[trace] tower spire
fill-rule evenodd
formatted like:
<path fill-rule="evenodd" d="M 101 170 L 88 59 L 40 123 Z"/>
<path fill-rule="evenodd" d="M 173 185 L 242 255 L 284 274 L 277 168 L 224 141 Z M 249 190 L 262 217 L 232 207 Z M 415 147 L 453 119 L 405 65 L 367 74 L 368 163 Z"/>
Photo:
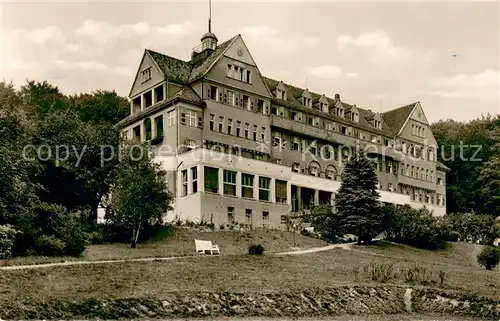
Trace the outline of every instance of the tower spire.
<path fill-rule="evenodd" d="M 211 32 L 211 0 L 209 0 L 209 12 L 208 27 L 208 32 Z"/>

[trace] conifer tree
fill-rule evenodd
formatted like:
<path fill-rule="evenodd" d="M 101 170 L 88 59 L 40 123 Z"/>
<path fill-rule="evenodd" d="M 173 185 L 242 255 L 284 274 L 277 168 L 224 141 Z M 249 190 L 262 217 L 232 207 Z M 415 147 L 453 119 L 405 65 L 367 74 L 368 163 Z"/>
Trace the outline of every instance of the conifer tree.
<path fill-rule="evenodd" d="M 339 222 L 341 230 L 345 233 L 353 234 L 358 237 L 358 245 L 362 242 L 369 243 L 375 236 L 381 232 L 383 220 L 377 187 L 378 179 L 374 169 L 373 163 L 360 151 L 354 151 L 354 153 L 345 165 L 342 175 L 342 181 L 341 186 L 336 196 L 336 205 L 339 215 Z"/>

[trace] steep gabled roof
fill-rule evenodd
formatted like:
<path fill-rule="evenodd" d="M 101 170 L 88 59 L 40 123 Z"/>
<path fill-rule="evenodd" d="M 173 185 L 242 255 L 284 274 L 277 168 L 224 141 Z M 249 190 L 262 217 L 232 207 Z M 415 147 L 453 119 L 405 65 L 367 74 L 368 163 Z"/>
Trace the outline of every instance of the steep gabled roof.
<path fill-rule="evenodd" d="M 160 53 L 147 49 L 145 50 L 150 56 L 157 64 L 168 80 L 181 84 L 185 84 L 189 78 L 191 72 L 192 66 L 188 62 Z"/>
<path fill-rule="evenodd" d="M 400 131 L 403 126 L 418 102 L 414 102 L 414 103 L 394 109 L 383 113 L 382 115 L 385 121 L 390 125 L 393 135 L 397 135 Z"/>
<path fill-rule="evenodd" d="M 239 35 L 238 35 L 218 45 L 214 51 L 201 59 L 196 60 L 195 62 L 191 61 L 186 61 L 169 56 L 152 50 L 146 49 L 146 51 L 159 67 L 169 81 L 181 84 L 188 84 L 198 79 L 206 74 L 212 66 L 226 50 L 229 46 Z"/>
<path fill-rule="evenodd" d="M 237 35 L 232 38 L 224 42 L 217 46 L 215 50 L 206 58 L 194 65 L 193 66 L 188 82 L 190 83 L 204 76 L 210 69 L 213 65 L 223 54 L 228 48 L 236 39 L 240 35 Z"/>

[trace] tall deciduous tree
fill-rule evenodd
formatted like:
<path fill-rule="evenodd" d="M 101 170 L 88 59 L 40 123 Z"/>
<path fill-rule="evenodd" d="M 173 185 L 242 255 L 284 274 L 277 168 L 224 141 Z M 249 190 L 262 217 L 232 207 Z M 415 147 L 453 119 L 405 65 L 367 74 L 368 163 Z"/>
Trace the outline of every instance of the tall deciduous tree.
<path fill-rule="evenodd" d="M 173 197 L 167 188 L 166 177 L 166 172 L 160 169 L 159 165 L 154 162 L 149 156 L 146 146 L 135 146 L 124 148 L 117 171 L 117 176 L 110 195 L 110 210 L 106 216 L 106 220 L 118 229 L 129 231 L 131 238 L 131 248 L 135 247 L 139 237 L 139 233 L 144 229 L 151 226 L 162 222 L 163 217 L 171 207 Z"/>
<path fill-rule="evenodd" d="M 339 215 L 339 222 L 342 229 L 346 233 L 355 234 L 358 238 L 358 243 L 369 243 L 381 230 L 383 219 L 379 200 L 380 196 L 376 189 L 378 181 L 372 162 L 361 152 L 355 151 L 351 157 L 345 165 L 342 175 L 342 181 L 341 186 L 336 196 L 336 205 Z"/>
<path fill-rule="evenodd" d="M 500 116 L 488 116 L 465 122 L 459 122 L 451 120 L 440 121 L 432 125 L 432 131 L 440 148 L 438 155 L 439 160 L 448 166 L 451 170 L 447 175 L 446 198 L 448 212 L 474 212 L 488 214 L 495 214 L 492 210 L 490 197 L 482 191 L 483 183 L 480 178 L 485 164 L 498 154 L 498 149 L 493 147 L 500 145 Z"/>

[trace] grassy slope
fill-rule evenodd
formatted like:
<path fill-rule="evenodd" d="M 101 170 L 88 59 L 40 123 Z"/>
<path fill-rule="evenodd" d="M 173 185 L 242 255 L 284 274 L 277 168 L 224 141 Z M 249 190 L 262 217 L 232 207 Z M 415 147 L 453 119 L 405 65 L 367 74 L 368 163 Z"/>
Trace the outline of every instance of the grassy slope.
<path fill-rule="evenodd" d="M 148 257 L 162 257 L 195 255 L 194 239 L 211 240 L 213 244 L 217 244 L 221 249 L 221 255 L 227 255 L 244 254 L 248 253 L 248 246 L 251 244 L 262 244 L 268 253 L 274 253 L 290 251 L 298 249 L 305 249 L 327 245 L 327 243 L 318 239 L 314 239 L 295 233 L 270 230 L 256 230 L 249 232 L 234 232 L 226 231 L 206 232 L 176 228 L 174 235 L 164 240 L 147 244 L 139 244 L 137 249 L 131 249 L 129 245 L 125 244 L 114 244 L 92 245 L 88 247 L 83 257 L 79 258 L 63 257 L 23 257 L 6 260 L 0 260 L 0 266 L 5 265 L 18 265 L 55 262 L 62 262 L 70 260 L 99 260 L 122 259 Z"/>
<path fill-rule="evenodd" d="M 245 255 L 225 255 L 217 257 L 184 258 L 172 261 L 142 263 L 136 262 L 100 265 L 59 267 L 31 270 L 7 271 L 0 272 L 0 301 L 4 301 L 34 298 L 92 298 L 159 297 L 173 291 L 231 291 L 282 292 L 311 287 L 321 288 L 341 285 L 371 283 L 370 275 L 362 274 L 356 279 L 352 266 L 366 267 L 373 263 L 394 263 L 397 268 L 418 266 L 425 267 L 431 271 L 435 281 L 440 270 L 446 271 L 448 275 L 445 288 L 483 294 L 491 297 L 500 298 L 500 271 L 486 271 L 476 265 L 474 254 L 480 248 L 475 245 L 455 243 L 446 251 L 430 252 L 402 246 L 354 247 L 364 252 L 351 251 L 339 249 L 313 254 L 280 257 L 268 255 L 257 257 Z M 400 278 L 390 282 L 403 284 L 403 280 Z M 235 240 L 228 240 L 229 244 Z"/>

